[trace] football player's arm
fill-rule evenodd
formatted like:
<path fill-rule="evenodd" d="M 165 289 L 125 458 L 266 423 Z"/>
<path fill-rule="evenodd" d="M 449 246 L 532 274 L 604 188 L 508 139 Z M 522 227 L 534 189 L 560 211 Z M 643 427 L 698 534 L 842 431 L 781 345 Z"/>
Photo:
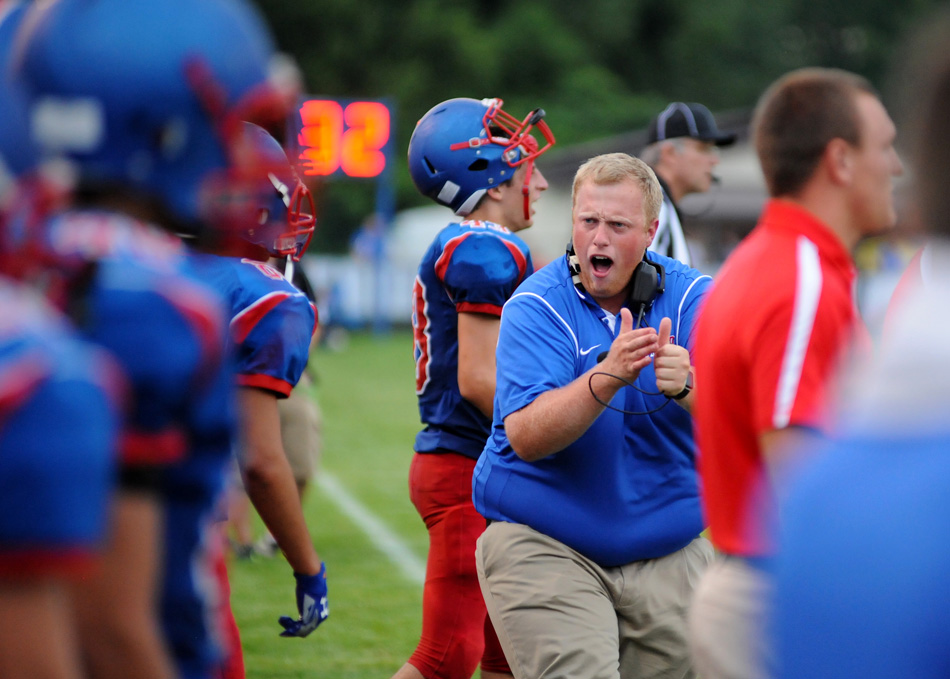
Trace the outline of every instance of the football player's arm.
<path fill-rule="evenodd" d="M 458 382 L 461 396 L 476 406 L 486 417 L 492 418 L 493 403 L 495 388 L 495 349 L 497 344 L 499 327 L 499 317 L 487 314 L 462 312 L 458 314 Z"/>
<path fill-rule="evenodd" d="M 113 503 L 109 539 L 103 551 L 100 564 L 94 576 L 77 582 L 72 591 L 82 651 L 92 676 L 114 679 L 130 677 L 161 679 L 173 677 L 175 673 L 164 643 L 156 604 L 160 583 L 163 512 L 160 501 L 154 493 L 133 489 L 120 489 Z"/>
<path fill-rule="evenodd" d="M 62 583 L 58 579 L 37 577 L 20 582 L 15 581 L 0 583 L 0 675 L 6 679 L 33 679 L 37 677 L 55 677 L 61 679 L 81 679 L 80 662 L 75 642 L 69 602 Z"/>
<path fill-rule="evenodd" d="M 238 396 L 243 439 L 242 453 L 239 457 L 242 474 L 248 495 L 264 523 L 275 539 L 295 573 L 308 576 L 318 574 L 321 568 L 321 561 L 314 547 L 307 527 L 292 471 L 283 450 L 276 393 L 253 387 L 240 387 Z"/>

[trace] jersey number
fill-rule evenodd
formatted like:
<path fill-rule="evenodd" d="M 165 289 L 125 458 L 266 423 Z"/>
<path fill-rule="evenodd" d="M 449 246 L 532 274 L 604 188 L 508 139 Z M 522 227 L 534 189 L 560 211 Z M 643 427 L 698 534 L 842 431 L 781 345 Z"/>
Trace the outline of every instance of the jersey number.
<path fill-rule="evenodd" d="M 248 259 L 241 259 L 242 263 L 250 265 L 257 269 L 266 277 L 276 280 L 285 280 L 284 276 L 274 268 L 265 263 L 259 261 Z"/>

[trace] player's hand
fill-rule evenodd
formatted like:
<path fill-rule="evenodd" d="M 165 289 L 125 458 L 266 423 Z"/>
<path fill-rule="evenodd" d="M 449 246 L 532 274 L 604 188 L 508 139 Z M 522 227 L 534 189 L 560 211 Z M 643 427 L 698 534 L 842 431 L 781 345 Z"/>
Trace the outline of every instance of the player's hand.
<path fill-rule="evenodd" d="M 621 325 L 617 336 L 614 340 L 601 368 L 606 372 L 620 377 L 630 382 L 636 380 L 642 368 L 646 367 L 652 360 L 651 356 L 657 349 L 657 332 L 651 327 L 633 329 L 633 318 L 629 309 L 625 307 L 620 312 Z"/>
<path fill-rule="evenodd" d="M 327 596 L 326 569 L 325 564 L 321 562 L 321 570 L 316 574 L 311 576 L 294 573 L 296 581 L 296 602 L 299 616 L 296 620 L 288 616 L 280 616 L 279 622 L 285 630 L 279 636 L 286 637 L 306 637 L 318 627 L 329 615 Z"/>
<path fill-rule="evenodd" d="M 659 329 L 658 347 L 654 356 L 654 365 L 657 387 L 659 391 L 670 397 L 683 391 L 690 368 L 690 358 L 687 348 L 670 343 L 671 323 L 670 318 L 662 318 Z"/>

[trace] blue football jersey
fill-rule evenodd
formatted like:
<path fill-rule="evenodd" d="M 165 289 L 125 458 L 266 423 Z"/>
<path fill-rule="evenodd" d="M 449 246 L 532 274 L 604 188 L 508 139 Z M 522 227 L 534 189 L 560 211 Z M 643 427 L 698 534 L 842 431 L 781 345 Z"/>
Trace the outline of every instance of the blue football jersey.
<path fill-rule="evenodd" d="M 91 557 L 104 538 L 107 508 L 113 481 L 121 379 L 116 368 L 102 352 L 79 340 L 65 320 L 31 293 L 6 281 L 0 281 L 0 579 L 46 575 L 67 576 Z"/>
<path fill-rule="evenodd" d="M 58 296 L 85 336 L 114 355 L 132 385 L 120 449 L 126 469 L 161 468 L 160 494 L 166 521 L 161 605 L 164 633 L 183 677 L 206 677 L 221 653 L 209 621 L 218 595 L 207 587 L 213 580 L 207 556 L 207 536 L 222 494 L 235 434 L 234 367 L 227 353 L 228 330 L 225 301 L 195 274 L 195 263 L 177 238 L 122 215 L 97 211 L 79 211 L 58 215 L 46 225 L 47 249 L 65 274 L 66 289 Z"/>
<path fill-rule="evenodd" d="M 97 211 L 75 211 L 56 215 L 45 225 L 46 247 L 66 276 L 60 302 L 86 338 L 110 352 L 125 372 L 132 390 L 122 438 L 122 460 L 125 465 L 165 464 L 184 457 L 190 436 L 187 423 L 194 395 L 202 392 L 224 361 L 226 327 L 222 303 L 217 294 L 191 274 L 185 252 L 178 241 L 152 227 L 119 214 Z"/>
<path fill-rule="evenodd" d="M 230 313 L 230 341 L 235 359 L 239 385 L 269 390 L 281 398 L 288 396 L 306 367 L 311 339 L 316 328 L 316 310 L 305 294 L 288 282 L 280 272 L 267 264 L 253 260 L 211 255 L 198 255 L 199 269 L 204 280 L 225 297 Z"/>
<path fill-rule="evenodd" d="M 469 220 L 450 224 L 440 232 L 423 257 L 414 285 L 412 318 L 416 375 L 416 390 L 423 429 L 416 437 L 415 450 L 423 453 L 447 450 L 477 459 L 489 434 L 491 422 L 474 405 L 462 398 L 458 384 L 458 312 L 469 312 L 500 316 L 503 305 L 522 281 L 534 272 L 528 245 L 504 227 L 490 222 Z"/>

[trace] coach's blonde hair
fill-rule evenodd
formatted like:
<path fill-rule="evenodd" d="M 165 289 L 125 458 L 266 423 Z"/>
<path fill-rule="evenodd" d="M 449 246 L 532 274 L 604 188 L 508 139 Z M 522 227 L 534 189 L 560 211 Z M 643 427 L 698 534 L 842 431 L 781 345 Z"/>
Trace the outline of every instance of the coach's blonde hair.
<path fill-rule="evenodd" d="M 658 217 L 663 198 L 661 187 L 653 170 L 641 160 L 624 153 L 610 153 L 594 157 L 582 164 L 575 174 L 572 189 L 572 208 L 575 202 L 578 189 L 585 182 L 591 182 L 598 185 L 609 185 L 631 180 L 640 188 L 643 199 L 645 222 L 647 226 L 651 225 Z"/>

